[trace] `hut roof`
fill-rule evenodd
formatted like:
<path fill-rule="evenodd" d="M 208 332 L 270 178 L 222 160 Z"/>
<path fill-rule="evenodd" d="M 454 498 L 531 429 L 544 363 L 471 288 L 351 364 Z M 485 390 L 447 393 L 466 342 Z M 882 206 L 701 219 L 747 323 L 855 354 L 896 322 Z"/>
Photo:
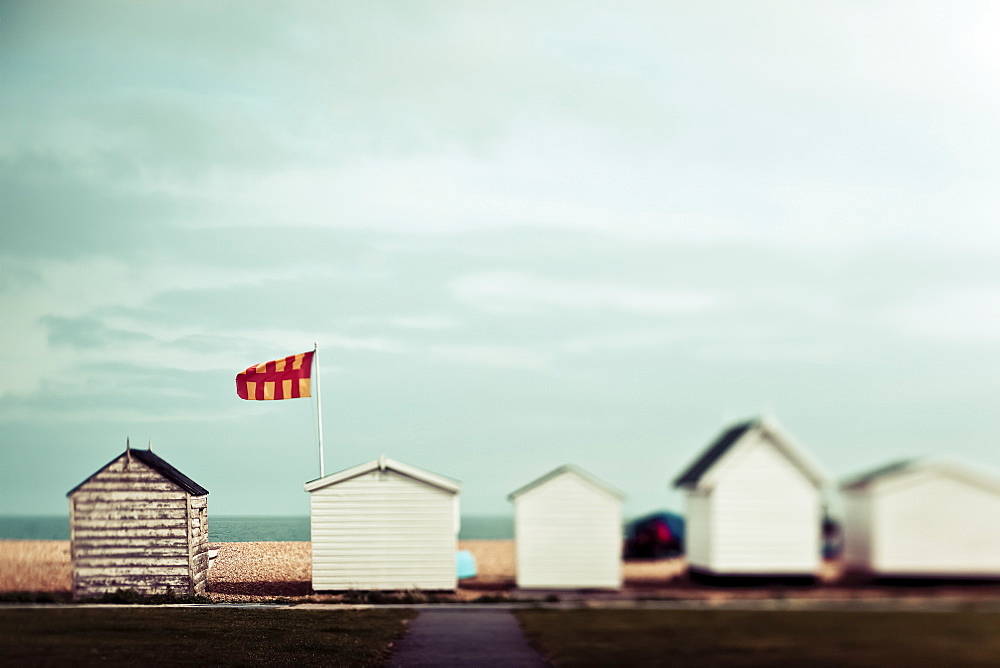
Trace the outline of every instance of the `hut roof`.
<path fill-rule="evenodd" d="M 327 486 L 335 484 L 378 470 L 382 471 L 391 470 L 401 474 L 452 493 L 458 493 L 461 486 L 459 482 L 391 459 L 382 454 L 378 459 L 343 470 L 305 483 L 305 491 L 312 492 Z"/>
<path fill-rule="evenodd" d="M 799 446 L 770 418 L 754 418 L 737 424 L 724 431 L 706 450 L 675 479 L 674 487 L 696 487 L 705 475 L 710 470 L 748 434 L 756 431 L 768 437 L 802 472 L 809 479 L 819 487 L 826 482 L 826 477 Z"/>
<path fill-rule="evenodd" d="M 571 464 L 567 464 L 559 467 L 509 494 L 507 499 L 512 502 L 518 497 L 565 473 L 572 473 L 600 491 L 604 492 L 619 499 L 625 499 L 625 494 L 581 468 Z"/>
<path fill-rule="evenodd" d="M 921 472 L 938 472 L 953 476 L 994 490 L 1000 494 L 1000 472 L 985 468 L 980 464 L 974 464 L 950 457 L 939 457 L 941 456 L 900 460 L 851 477 L 841 483 L 841 489 L 848 491 L 857 491 L 865 489 L 887 480 Z"/>
<path fill-rule="evenodd" d="M 688 467 L 674 482 L 675 486 L 680 486 L 688 484 L 696 484 L 703 474 L 716 463 L 724 453 L 728 451 L 736 441 L 756 425 L 758 420 L 754 419 L 733 426 L 721 434 L 703 454 Z"/>
<path fill-rule="evenodd" d="M 123 453 L 111 461 L 68 492 L 66 496 L 70 496 L 91 480 L 103 470 L 122 457 L 128 455 L 146 465 L 188 493 L 194 496 L 203 496 L 210 492 L 196 483 L 150 450 L 142 450 L 132 449 Z"/>
<path fill-rule="evenodd" d="M 843 489 L 859 489 L 865 487 L 878 480 L 894 474 L 912 470 L 915 462 L 913 459 L 906 459 L 892 462 L 853 476 L 847 479 L 840 484 Z"/>

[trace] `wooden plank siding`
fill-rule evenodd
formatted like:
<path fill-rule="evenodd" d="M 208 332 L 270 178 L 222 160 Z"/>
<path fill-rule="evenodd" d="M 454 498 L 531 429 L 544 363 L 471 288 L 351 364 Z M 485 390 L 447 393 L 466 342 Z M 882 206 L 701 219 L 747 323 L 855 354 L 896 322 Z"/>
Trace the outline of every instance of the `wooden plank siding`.
<path fill-rule="evenodd" d="M 188 497 L 187 515 L 188 547 L 187 563 L 192 579 L 191 589 L 192 593 L 203 594 L 206 588 L 209 558 L 207 503 L 207 497 Z"/>
<path fill-rule="evenodd" d="M 70 493 L 71 553 L 73 564 L 73 592 L 76 599 L 95 597 L 121 589 L 131 589 L 145 595 L 162 593 L 191 594 L 204 593 L 208 561 L 207 520 L 207 498 L 193 495 L 133 455 L 123 454 L 92 476 Z"/>

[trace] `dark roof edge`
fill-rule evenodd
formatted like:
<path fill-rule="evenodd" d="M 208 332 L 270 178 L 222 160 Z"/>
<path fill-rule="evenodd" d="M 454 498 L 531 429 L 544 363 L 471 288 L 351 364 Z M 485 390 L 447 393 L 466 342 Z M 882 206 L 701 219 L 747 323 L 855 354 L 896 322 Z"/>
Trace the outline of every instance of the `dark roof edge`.
<path fill-rule="evenodd" d="M 760 426 L 762 421 L 758 418 L 753 418 L 736 424 L 723 431 L 716 439 L 709 448 L 704 451 L 674 480 L 673 485 L 677 487 L 691 486 L 696 485 L 703 475 L 738 441 L 749 431 Z"/>
<path fill-rule="evenodd" d="M 160 474 L 169 481 L 175 484 L 184 491 L 194 496 L 201 496 L 209 494 L 208 490 L 199 485 L 150 450 L 142 450 L 132 449 L 124 452 L 114 458 L 68 492 L 66 496 L 70 496 L 119 459 L 129 453 L 133 457 Z"/>
<path fill-rule="evenodd" d="M 898 460 L 852 476 L 844 481 L 840 485 L 842 489 L 856 489 L 864 487 L 879 478 L 909 469 L 920 460 L 911 458 L 911 459 Z"/>

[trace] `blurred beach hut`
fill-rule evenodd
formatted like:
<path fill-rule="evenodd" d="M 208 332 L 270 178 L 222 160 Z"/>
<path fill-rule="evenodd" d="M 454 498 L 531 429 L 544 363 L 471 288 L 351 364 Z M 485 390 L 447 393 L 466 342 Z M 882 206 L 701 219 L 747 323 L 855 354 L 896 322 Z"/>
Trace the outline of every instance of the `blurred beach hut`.
<path fill-rule="evenodd" d="M 508 497 L 515 507 L 516 581 L 520 588 L 596 588 L 615 589 L 622 585 L 622 494 L 578 467 L 567 465 L 556 469 L 512 493 Z"/>
<path fill-rule="evenodd" d="M 69 492 L 73 596 L 78 599 L 112 593 L 119 589 L 133 590 L 141 594 L 200 594 L 205 592 L 209 562 L 207 504 L 207 491 L 150 450 L 127 449 Z"/>
<path fill-rule="evenodd" d="M 310 493 L 313 589 L 319 591 L 360 590 L 453 590 L 457 586 L 456 563 L 457 538 L 459 527 L 459 484 L 452 480 L 382 456 L 375 460 L 305 483 L 305 490 Z"/>
<path fill-rule="evenodd" d="M 844 557 L 848 571 L 875 577 L 951 577 L 1000 578 L 1000 474 L 977 465 L 950 458 L 929 458 L 897 462 L 853 477 L 840 486 L 844 503 Z"/>
<path fill-rule="evenodd" d="M 822 492 L 827 478 L 773 418 L 759 418 L 736 424 L 722 433 L 698 458 L 677 477 L 673 484 L 686 492 L 685 548 L 690 570 L 697 575 L 735 576 L 815 577 L 821 563 L 823 507 Z"/>

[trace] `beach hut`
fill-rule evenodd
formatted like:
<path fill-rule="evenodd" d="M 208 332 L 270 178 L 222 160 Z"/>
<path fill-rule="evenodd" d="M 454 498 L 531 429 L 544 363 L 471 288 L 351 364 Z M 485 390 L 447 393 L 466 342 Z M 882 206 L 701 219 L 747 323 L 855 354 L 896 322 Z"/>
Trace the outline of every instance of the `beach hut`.
<path fill-rule="evenodd" d="M 523 588 L 601 588 L 612 589 L 620 587 L 622 582 L 622 494 L 578 467 L 567 465 L 556 469 L 510 494 L 515 510 L 516 578 L 517 586 Z"/>
<path fill-rule="evenodd" d="M 693 573 L 722 576 L 812 577 L 818 573 L 822 551 L 823 489 L 826 479 L 820 470 L 774 420 L 761 418 L 737 424 L 722 433 L 675 481 L 674 485 L 685 491 L 686 525 L 685 548 L 689 567 Z"/>
<path fill-rule="evenodd" d="M 312 587 L 318 591 L 345 590 L 453 590 L 457 586 L 456 563 L 457 537 L 459 526 L 459 484 L 453 480 L 383 457 L 306 483 L 305 490 L 310 493 L 312 556 Z"/>
<path fill-rule="evenodd" d="M 78 599 L 112 593 L 119 589 L 133 590 L 141 594 L 200 594 L 205 592 L 209 559 L 208 546 L 207 491 L 150 450 L 127 449 L 69 492 L 70 510 L 73 596 Z"/>
<path fill-rule="evenodd" d="M 848 571 L 876 577 L 955 577 L 1000 578 L 1000 474 L 956 459 L 930 458 L 897 462 L 854 477 L 840 486 L 844 503 L 844 557 Z"/>

